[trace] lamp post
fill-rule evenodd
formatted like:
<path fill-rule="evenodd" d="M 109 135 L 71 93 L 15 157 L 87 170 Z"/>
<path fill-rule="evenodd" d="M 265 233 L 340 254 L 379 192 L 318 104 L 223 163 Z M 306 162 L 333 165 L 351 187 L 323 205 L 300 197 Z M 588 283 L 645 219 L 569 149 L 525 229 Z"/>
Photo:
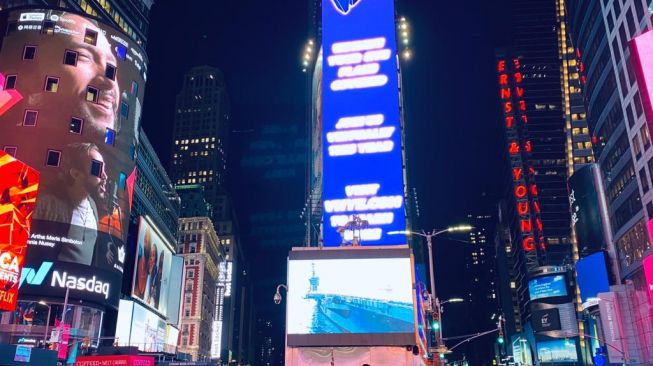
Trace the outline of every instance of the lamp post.
<path fill-rule="evenodd" d="M 454 226 L 439 230 L 434 229 L 429 232 L 424 231 L 420 232 L 406 231 L 398 231 L 388 232 L 389 235 L 395 234 L 418 235 L 426 238 L 428 247 L 429 257 L 430 280 L 431 294 L 431 310 L 437 309 L 438 317 L 440 316 L 439 301 L 436 296 L 435 285 L 434 264 L 432 246 L 432 238 L 445 233 L 456 232 L 466 232 L 470 231 L 474 228 L 469 225 L 460 225 L 458 226 Z M 443 347 L 442 336 L 442 326 L 440 326 L 440 332 L 438 340 L 438 347 Z"/>
<path fill-rule="evenodd" d="M 42 300 L 37 303 L 44 306 L 47 306 L 48 310 L 46 323 L 45 330 L 44 338 L 43 343 L 44 347 L 46 347 L 49 327 L 50 318 L 51 314 L 51 306 L 44 301 Z"/>

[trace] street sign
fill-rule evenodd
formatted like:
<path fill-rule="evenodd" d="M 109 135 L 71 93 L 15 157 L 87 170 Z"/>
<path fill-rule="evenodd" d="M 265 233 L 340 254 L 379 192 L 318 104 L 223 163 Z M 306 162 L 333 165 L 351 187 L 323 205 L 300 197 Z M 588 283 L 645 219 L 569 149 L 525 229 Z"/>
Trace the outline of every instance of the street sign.
<path fill-rule="evenodd" d="M 21 345 L 17 346 L 16 345 L 16 350 L 15 354 L 14 361 L 19 362 L 30 362 L 31 357 L 32 347 L 24 346 L 19 346 Z"/>

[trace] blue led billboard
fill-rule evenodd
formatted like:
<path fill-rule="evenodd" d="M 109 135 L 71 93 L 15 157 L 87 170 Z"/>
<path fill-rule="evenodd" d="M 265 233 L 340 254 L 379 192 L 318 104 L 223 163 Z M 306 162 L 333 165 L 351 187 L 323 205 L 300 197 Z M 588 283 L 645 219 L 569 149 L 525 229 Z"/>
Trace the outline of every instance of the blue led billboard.
<path fill-rule="evenodd" d="M 530 280 L 528 284 L 530 297 L 531 300 L 535 300 L 543 298 L 567 296 L 567 288 L 564 274 L 552 275 L 535 278 Z"/>
<path fill-rule="evenodd" d="M 398 245 L 407 243 L 404 235 L 388 235 L 388 231 L 402 231 L 407 226 L 405 222 L 403 176 L 394 12 L 393 0 L 323 0 L 322 10 L 324 55 L 323 60 L 323 157 L 324 246 L 339 246 L 343 240 L 337 228 L 345 227 L 356 215 L 369 224 L 358 233 L 363 245 Z M 351 240 L 353 230 L 345 230 L 343 234 L 347 240 Z"/>
<path fill-rule="evenodd" d="M 576 265 L 577 279 L 580 291 L 582 302 L 585 303 L 591 298 L 596 298 L 600 292 L 609 292 L 609 280 L 604 252 L 597 252 L 597 253 L 590 255 L 579 260 Z"/>

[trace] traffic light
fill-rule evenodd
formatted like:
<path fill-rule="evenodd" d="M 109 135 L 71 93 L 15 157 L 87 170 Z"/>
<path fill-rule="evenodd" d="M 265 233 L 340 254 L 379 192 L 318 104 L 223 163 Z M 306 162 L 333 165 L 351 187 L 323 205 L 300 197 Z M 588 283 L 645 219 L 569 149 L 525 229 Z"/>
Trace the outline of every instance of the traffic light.
<path fill-rule="evenodd" d="M 434 319 L 431 324 L 433 330 L 438 331 L 439 331 L 440 327 L 440 323 L 439 320 L 436 320 Z"/>
<path fill-rule="evenodd" d="M 503 336 L 501 335 L 497 337 L 497 343 L 501 345 L 504 344 L 505 341 Z"/>

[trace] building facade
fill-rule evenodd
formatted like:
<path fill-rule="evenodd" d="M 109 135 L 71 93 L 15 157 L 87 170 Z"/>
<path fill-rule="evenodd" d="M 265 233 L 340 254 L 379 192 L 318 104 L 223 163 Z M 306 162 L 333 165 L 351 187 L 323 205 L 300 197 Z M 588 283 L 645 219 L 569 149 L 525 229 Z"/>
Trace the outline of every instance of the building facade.
<path fill-rule="evenodd" d="M 216 68 L 205 66 L 192 68 L 185 76 L 182 88 L 177 97 L 173 131 L 173 141 L 170 174 L 174 185 L 199 184 L 204 187 L 206 201 L 215 208 L 218 204 L 218 197 L 224 194 L 226 188 L 227 158 L 228 144 L 230 132 L 230 116 L 229 105 L 223 73 Z"/>
<path fill-rule="evenodd" d="M 216 289 L 218 285 L 218 266 L 225 261 L 224 248 L 220 243 L 210 218 L 206 217 L 182 217 L 179 221 L 179 231 L 177 245 L 177 251 L 184 259 L 185 269 L 183 285 L 183 294 L 178 347 L 179 352 L 190 353 L 195 361 L 211 361 L 211 342 L 213 331 L 213 321 L 215 314 Z"/>

